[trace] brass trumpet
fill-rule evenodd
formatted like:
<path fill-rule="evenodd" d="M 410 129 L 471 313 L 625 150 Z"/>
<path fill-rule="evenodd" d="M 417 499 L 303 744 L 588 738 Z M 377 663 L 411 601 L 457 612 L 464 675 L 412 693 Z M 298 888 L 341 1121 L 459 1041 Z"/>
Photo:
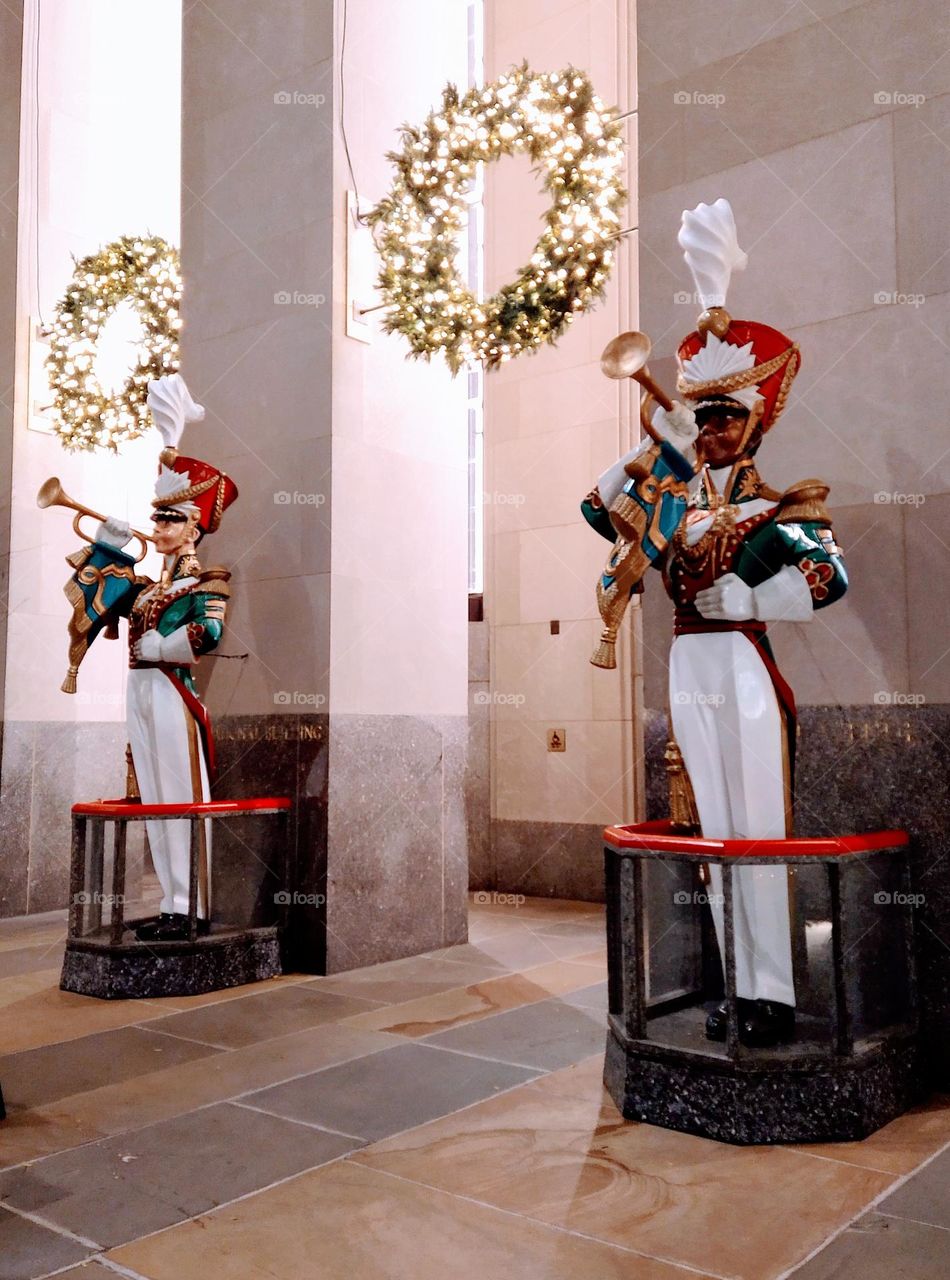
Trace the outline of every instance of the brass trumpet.
<path fill-rule="evenodd" d="M 672 409 L 672 401 L 650 375 L 646 365 L 653 345 L 648 336 L 640 331 L 631 331 L 620 334 L 607 345 L 601 356 L 601 369 L 606 376 L 617 381 L 630 377 L 637 381 L 652 398 L 668 412 Z M 641 424 L 656 443 L 662 443 L 662 437 L 656 432 L 644 410 L 645 406 L 641 404 Z"/>
<path fill-rule="evenodd" d="M 94 540 L 83 533 L 80 527 L 82 516 L 93 518 L 101 523 L 107 518 L 73 499 L 66 493 L 57 477 L 49 477 L 38 490 L 36 501 L 37 506 L 43 509 L 52 506 L 61 506 L 74 510 L 76 514 L 73 520 L 74 531 L 83 541 L 93 542 Z M 142 549 L 141 554 L 136 559 L 136 563 L 140 562 L 148 552 L 148 544 L 154 542 L 154 538 L 133 528 L 132 535 L 140 542 Z"/>

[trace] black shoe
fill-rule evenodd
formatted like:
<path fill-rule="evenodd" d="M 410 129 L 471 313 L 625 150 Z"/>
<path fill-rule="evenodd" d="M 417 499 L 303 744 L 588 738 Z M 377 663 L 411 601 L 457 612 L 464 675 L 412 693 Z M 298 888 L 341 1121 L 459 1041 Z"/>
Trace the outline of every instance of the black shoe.
<path fill-rule="evenodd" d="M 739 1038 L 743 1044 L 750 1047 L 765 1048 L 793 1041 L 795 1031 L 795 1007 L 771 1001 L 757 1000 L 739 1016 Z"/>
<path fill-rule="evenodd" d="M 140 940 L 154 942 L 162 942 L 185 941 L 189 940 L 189 924 L 188 915 L 181 913 L 162 913 L 153 927 L 149 932 L 147 937 L 143 938 L 140 932 L 136 931 Z M 197 930 L 198 936 L 206 935 L 210 929 L 210 923 L 207 919 L 199 918 L 197 922 Z"/>
<path fill-rule="evenodd" d="M 706 1038 L 712 1041 L 725 1042 L 727 1035 L 728 1011 L 727 1003 L 724 999 L 707 1017 L 705 1028 Z M 754 1002 L 739 998 L 737 1002 L 738 1014 L 741 1023 L 743 1019 L 751 1010 Z"/>
<path fill-rule="evenodd" d="M 172 924 L 175 919 L 174 914 L 161 912 L 159 916 L 142 922 L 136 926 L 134 931 L 136 939 L 140 941 L 155 941 L 158 932 Z"/>

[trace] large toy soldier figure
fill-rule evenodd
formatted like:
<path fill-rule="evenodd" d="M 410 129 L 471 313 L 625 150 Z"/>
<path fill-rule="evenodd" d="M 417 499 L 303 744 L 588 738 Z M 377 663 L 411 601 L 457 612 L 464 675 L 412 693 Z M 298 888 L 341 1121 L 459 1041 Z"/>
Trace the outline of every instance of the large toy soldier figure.
<path fill-rule="evenodd" d="M 704 837 L 767 839 L 790 835 L 795 725 L 794 697 L 777 670 L 765 633 L 768 621 L 804 622 L 845 593 L 847 577 L 825 505 L 828 487 L 817 480 L 805 480 L 779 493 L 764 483 L 754 460 L 763 437 L 780 416 L 801 360 L 797 345 L 772 327 L 731 318 L 724 308 L 731 270 L 745 266 L 727 201 L 685 212 L 679 238 L 705 310 L 678 350 L 678 390 L 686 402 L 659 409 L 644 423 L 653 434 L 606 472 L 581 507 L 592 527 L 616 544 L 597 588 L 606 628 L 594 664 L 612 667 L 617 623 L 631 594 L 642 590 L 647 566 L 659 567 L 675 607 L 675 634 L 670 657 L 669 686 L 672 729 L 690 780 Z M 748 1045 L 767 1046 L 793 1038 L 795 1007 L 787 868 L 742 866 L 735 871 L 736 972 L 740 1038 Z M 721 869 L 710 867 L 713 912 L 720 952 L 724 954 Z M 705 1032 L 712 1041 L 726 1039 L 725 1004 L 709 1015 Z"/>
<path fill-rule="evenodd" d="M 77 573 L 65 590 L 74 605 L 70 674 L 64 689 L 74 689 L 77 668 L 88 645 L 103 628 L 114 637 L 119 617 L 128 618 L 130 662 L 127 696 L 127 725 L 137 784 L 143 804 L 184 803 L 210 799 L 209 780 L 215 765 L 209 717 L 194 688 L 193 668 L 221 639 L 229 590 L 227 569 L 201 567 L 195 551 L 204 536 L 217 530 L 223 513 L 238 495 L 232 480 L 205 461 L 178 455 L 177 448 L 185 423 L 202 419 L 205 411 L 193 402 L 179 374 L 151 382 L 147 401 L 164 442 L 153 504 L 154 543 L 165 563 L 158 583 L 135 573 L 135 561 L 121 549 L 136 535 L 126 522 L 109 517 L 100 524 L 93 545 L 69 558 Z M 147 820 L 151 856 L 163 893 L 158 918 L 138 925 L 139 940 L 170 941 L 188 938 L 190 839 L 188 822 Z M 197 914 L 206 931 L 209 911 L 210 822 L 202 823 Z"/>

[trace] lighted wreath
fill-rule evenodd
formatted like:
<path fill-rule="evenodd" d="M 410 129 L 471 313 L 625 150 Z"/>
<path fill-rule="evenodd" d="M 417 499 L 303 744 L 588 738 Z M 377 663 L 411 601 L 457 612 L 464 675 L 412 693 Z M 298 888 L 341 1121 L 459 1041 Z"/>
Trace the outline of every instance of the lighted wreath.
<path fill-rule="evenodd" d="M 415 357 L 443 353 L 454 373 L 469 361 L 481 361 L 489 369 L 558 337 L 577 313 L 587 310 L 601 296 L 610 271 L 626 194 L 620 176 L 624 158 L 622 132 L 616 118 L 597 96 L 587 75 L 571 67 L 552 73 L 533 73 L 525 63 L 482 89 L 475 88 L 461 96 L 452 84 L 445 88 L 441 110 L 433 111 L 420 128 L 404 127 L 402 151 L 389 153 L 397 173 L 390 192 L 369 215 L 382 261 L 378 287 L 388 308 L 383 327 L 406 337 Z M 466 199 L 478 164 L 525 151 L 543 177 L 543 188 L 552 198 L 534 254 L 512 283 L 481 303 L 462 280 L 456 266 L 457 240 L 469 209 Z"/>
<path fill-rule="evenodd" d="M 54 430 L 68 450 L 116 449 L 120 441 L 139 437 L 151 424 L 146 402 L 148 381 L 178 370 L 181 284 L 179 252 L 160 237 L 122 237 L 76 263 L 71 283 L 56 308 L 50 336 L 50 352 L 46 361 L 52 395 Z M 95 373 L 97 343 L 105 325 L 117 305 L 130 301 L 143 326 L 142 351 L 119 393 L 107 394 Z"/>

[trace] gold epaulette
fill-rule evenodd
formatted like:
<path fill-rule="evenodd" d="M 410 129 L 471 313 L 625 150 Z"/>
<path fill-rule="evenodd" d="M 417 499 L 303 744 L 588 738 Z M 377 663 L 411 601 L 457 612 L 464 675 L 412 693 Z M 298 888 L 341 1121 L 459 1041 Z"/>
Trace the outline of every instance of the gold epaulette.
<path fill-rule="evenodd" d="M 232 573 L 223 567 L 215 566 L 201 571 L 198 575 L 198 581 L 194 589 L 203 593 L 212 593 L 229 598 L 231 593 L 229 582 Z"/>
<path fill-rule="evenodd" d="M 812 478 L 803 480 L 788 488 L 781 495 L 774 516 L 777 522 L 820 521 L 825 524 L 831 524 L 831 517 L 824 503 L 830 491 L 830 487 L 821 480 Z"/>

